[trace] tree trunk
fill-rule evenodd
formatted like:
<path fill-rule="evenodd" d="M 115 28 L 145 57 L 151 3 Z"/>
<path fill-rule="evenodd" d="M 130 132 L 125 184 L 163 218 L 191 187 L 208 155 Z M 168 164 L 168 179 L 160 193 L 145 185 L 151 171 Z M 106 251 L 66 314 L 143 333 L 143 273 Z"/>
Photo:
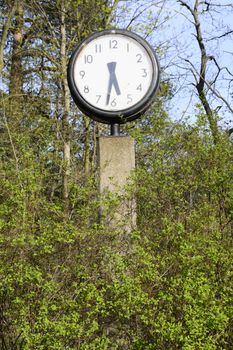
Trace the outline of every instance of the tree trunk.
<path fill-rule="evenodd" d="M 98 123 L 96 122 L 94 122 L 93 139 L 93 151 L 92 164 L 93 174 L 96 170 L 97 166 L 98 148 L 99 131 Z"/>
<path fill-rule="evenodd" d="M 17 5 L 17 1 L 14 1 L 14 2 L 11 8 L 9 9 L 5 23 L 3 27 L 1 39 L 0 46 L 0 74 L 4 66 L 4 48 L 6 44 L 7 36 L 11 23 L 13 17 L 15 13 Z"/>
<path fill-rule="evenodd" d="M 64 160 L 63 183 L 63 197 L 65 202 L 65 206 L 68 211 L 69 204 L 69 189 L 71 153 L 70 146 L 70 131 L 69 118 L 70 104 L 69 91 L 68 84 L 66 76 L 67 69 L 66 48 L 67 41 L 66 39 L 65 10 L 65 1 L 63 0 L 61 2 L 61 45 L 60 49 L 61 57 L 61 74 L 62 78 L 63 100 L 63 152 Z"/>
<path fill-rule="evenodd" d="M 191 14 L 194 20 L 194 24 L 196 32 L 196 39 L 200 50 L 201 56 L 201 62 L 200 69 L 198 73 L 196 88 L 197 90 L 198 96 L 207 116 L 209 124 L 210 129 L 213 137 L 214 142 L 217 143 L 219 134 L 218 129 L 217 123 L 214 111 L 212 110 L 208 101 L 206 91 L 205 92 L 206 79 L 207 63 L 209 58 L 207 54 L 202 34 L 200 21 L 199 20 L 199 13 L 198 8 L 200 4 L 199 0 L 195 0 L 194 8 L 191 8 L 186 1 L 178 0 L 182 6 L 186 7 Z"/>
<path fill-rule="evenodd" d="M 218 130 L 217 123 L 215 118 L 214 113 L 211 108 L 208 101 L 205 90 L 205 86 L 206 74 L 208 58 L 202 35 L 201 27 L 198 15 L 198 10 L 199 0 L 196 0 L 195 4 L 194 9 L 192 13 L 194 20 L 196 32 L 196 36 L 200 50 L 201 54 L 201 65 L 200 69 L 199 80 L 196 86 L 199 98 L 203 106 L 207 116 L 214 141 L 216 144 L 218 137 Z"/>
<path fill-rule="evenodd" d="M 87 179 L 90 173 L 90 118 L 88 117 L 84 117 L 85 127 L 85 134 L 84 151 L 84 163 L 85 175 L 86 179 Z"/>
<path fill-rule="evenodd" d="M 23 15 L 23 1 L 19 1 L 16 5 L 15 14 L 15 19 L 13 31 L 13 38 L 12 57 L 10 75 L 10 83 L 9 87 L 11 99 L 11 114 L 13 120 L 17 119 L 21 117 L 22 107 L 22 87 L 23 83 L 22 78 L 22 58 L 21 54 L 22 50 L 23 32 L 23 26 L 24 22 Z"/>

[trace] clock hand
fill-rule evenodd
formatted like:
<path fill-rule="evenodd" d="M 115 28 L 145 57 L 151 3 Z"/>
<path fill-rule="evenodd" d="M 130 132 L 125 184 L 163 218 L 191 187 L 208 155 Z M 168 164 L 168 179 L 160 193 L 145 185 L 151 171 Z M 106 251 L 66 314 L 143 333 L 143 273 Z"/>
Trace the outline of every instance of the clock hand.
<path fill-rule="evenodd" d="M 115 71 L 112 76 L 112 86 L 113 84 L 117 95 L 120 95 L 121 94 L 118 83 L 115 73 Z"/>
<path fill-rule="evenodd" d="M 110 74 L 109 80 L 107 93 L 106 104 L 107 106 L 109 104 L 111 91 L 113 83 L 112 85 L 112 77 Z"/>
<path fill-rule="evenodd" d="M 107 93 L 106 104 L 107 106 L 109 103 L 112 87 L 113 85 L 114 87 L 117 95 L 121 94 L 120 93 L 120 91 L 119 86 L 115 72 L 116 64 L 116 62 L 109 62 L 107 65 L 109 72 L 109 81 Z"/>

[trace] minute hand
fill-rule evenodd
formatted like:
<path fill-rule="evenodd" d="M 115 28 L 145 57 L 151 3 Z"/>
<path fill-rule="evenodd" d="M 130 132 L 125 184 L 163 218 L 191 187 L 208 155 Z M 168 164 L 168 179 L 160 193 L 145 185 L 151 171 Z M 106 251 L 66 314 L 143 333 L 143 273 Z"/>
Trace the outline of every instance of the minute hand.
<path fill-rule="evenodd" d="M 109 72 L 109 81 L 107 95 L 106 101 L 106 105 L 110 104 L 109 103 L 112 87 L 113 85 L 114 87 L 117 95 L 121 94 L 119 86 L 115 72 L 116 66 L 116 62 L 109 62 L 107 65 Z"/>

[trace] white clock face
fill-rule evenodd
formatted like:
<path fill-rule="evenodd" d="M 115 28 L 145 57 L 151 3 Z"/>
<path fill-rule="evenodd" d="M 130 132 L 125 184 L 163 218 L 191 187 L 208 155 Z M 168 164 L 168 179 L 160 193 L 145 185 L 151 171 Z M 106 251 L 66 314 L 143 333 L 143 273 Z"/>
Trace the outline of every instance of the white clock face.
<path fill-rule="evenodd" d="M 95 38 L 83 45 L 76 58 L 74 65 L 73 75 L 76 88 L 84 100 L 96 108 L 106 111 L 119 111 L 127 109 L 133 106 L 143 99 L 147 93 L 151 85 L 153 77 L 153 69 L 158 69 L 158 67 L 153 67 L 152 61 L 148 52 L 140 42 L 130 36 L 110 33 L 111 34 L 102 35 Z"/>

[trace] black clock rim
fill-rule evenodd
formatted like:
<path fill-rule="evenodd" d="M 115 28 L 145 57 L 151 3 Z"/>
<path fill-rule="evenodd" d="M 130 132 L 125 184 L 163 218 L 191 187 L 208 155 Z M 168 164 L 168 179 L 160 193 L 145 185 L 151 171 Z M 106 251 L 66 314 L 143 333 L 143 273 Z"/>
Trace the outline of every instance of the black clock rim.
<path fill-rule="evenodd" d="M 160 80 L 160 68 L 158 60 L 154 50 L 148 42 L 136 33 L 123 29 L 108 29 L 106 30 L 98 31 L 87 37 L 82 40 L 81 43 L 76 46 L 70 58 L 67 71 L 67 78 L 70 91 L 75 103 L 81 111 L 92 119 L 105 124 L 112 124 L 116 123 L 123 124 L 129 121 L 132 121 L 140 117 L 149 107 L 153 102 Z M 151 59 L 153 69 L 153 73 L 151 83 L 144 97 L 137 103 L 129 108 L 117 111 L 107 111 L 96 107 L 89 103 L 83 98 L 75 84 L 74 75 L 74 66 L 77 57 L 85 45 L 86 45 L 91 41 L 100 36 L 108 35 L 110 34 L 125 35 L 137 41 L 144 47 Z"/>

